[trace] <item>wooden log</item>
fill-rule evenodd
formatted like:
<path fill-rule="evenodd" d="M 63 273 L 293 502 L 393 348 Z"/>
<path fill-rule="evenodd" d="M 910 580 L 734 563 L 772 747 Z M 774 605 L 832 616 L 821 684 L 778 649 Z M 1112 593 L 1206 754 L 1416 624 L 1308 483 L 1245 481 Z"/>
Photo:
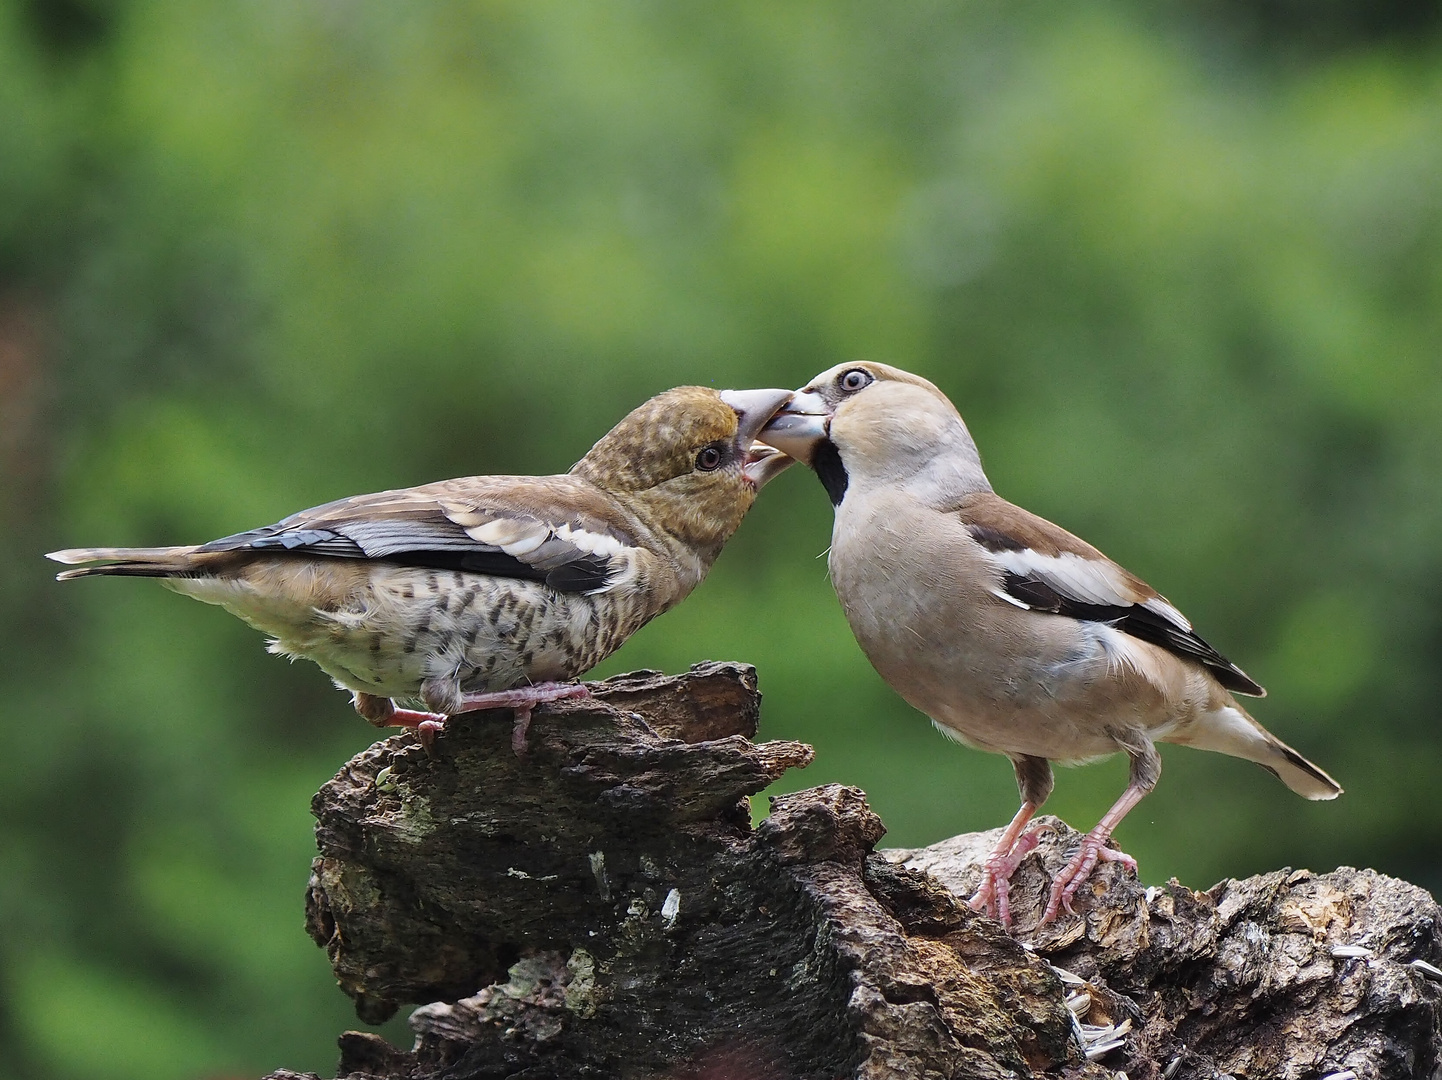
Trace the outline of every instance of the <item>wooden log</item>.
<path fill-rule="evenodd" d="M 402 1049 L 359 1031 L 342 1035 L 339 1076 L 450 1080 L 631 1077 L 748 1078 L 1126 1077 L 1173 1080 L 1233 1076 L 1343 1080 L 1442 1076 L 1442 919 L 1426 892 L 1370 871 L 1277 872 L 1196 892 L 1176 884 L 1147 889 L 1118 864 L 1105 864 L 1077 901 L 1078 915 L 1032 932 L 1051 879 L 1078 837 L 1061 823 L 1013 879 L 1016 936 L 964 905 L 996 833 L 969 834 L 920 850 L 874 851 L 885 829 L 858 789 L 832 784 L 772 800 L 771 814 L 754 829 L 746 798 L 812 757 L 804 743 L 753 743 L 760 707 L 753 668 L 706 663 L 677 678 L 644 671 L 593 685 L 592 698 L 554 703 L 535 712 L 527 756 L 512 754 L 508 712 L 455 720 L 429 754 L 406 732 L 356 756 L 314 799 L 319 849 L 307 901 L 307 924 L 363 1019 L 378 1023 L 409 1003 L 416 1044 Z"/>

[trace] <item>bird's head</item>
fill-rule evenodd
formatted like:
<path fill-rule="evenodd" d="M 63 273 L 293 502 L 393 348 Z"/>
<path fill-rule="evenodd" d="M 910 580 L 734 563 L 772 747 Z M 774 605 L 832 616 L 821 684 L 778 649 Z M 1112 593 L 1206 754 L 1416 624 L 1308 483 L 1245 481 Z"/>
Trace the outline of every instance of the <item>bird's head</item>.
<path fill-rule="evenodd" d="M 936 386 L 921 377 L 881 363 L 861 361 L 842 364 L 823 372 L 796 393 L 761 432 L 762 441 L 813 467 L 836 506 L 852 486 L 903 485 L 920 487 L 923 494 L 942 498 L 971 491 L 990 490 L 975 444 L 956 408 Z"/>
<path fill-rule="evenodd" d="M 683 386 L 659 394 L 635 409 L 602 438 L 570 471 L 620 498 L 648 524 L 713 557 L 739 526 L 763 485 L 790 465 L 792 460 L 771 446 L 754 442 L 758 432 L 792 394 L 786 390 L 718 391 L 707 387 Z"/>

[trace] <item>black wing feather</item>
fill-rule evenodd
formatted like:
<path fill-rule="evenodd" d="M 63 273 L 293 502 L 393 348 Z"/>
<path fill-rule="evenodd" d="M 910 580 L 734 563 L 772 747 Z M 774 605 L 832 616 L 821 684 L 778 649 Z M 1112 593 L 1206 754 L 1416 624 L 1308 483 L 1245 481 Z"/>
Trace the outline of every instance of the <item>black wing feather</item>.
<path fill-rule="evenodd" d="M 1064 596 L 1038 577 L 1019 575 L 1007 570 L 1003 584 L 1007 593 L 1031 609 L 1050 612 L 1081 620 L 1103 623 L 1207 667 L 1225 688 L 1254 697 L 1264 694 L 1263 688 L 1199 636 L 1176 625 L 1161 615 L 1141 605 L 1105 605 L 1084 603 Z"/>

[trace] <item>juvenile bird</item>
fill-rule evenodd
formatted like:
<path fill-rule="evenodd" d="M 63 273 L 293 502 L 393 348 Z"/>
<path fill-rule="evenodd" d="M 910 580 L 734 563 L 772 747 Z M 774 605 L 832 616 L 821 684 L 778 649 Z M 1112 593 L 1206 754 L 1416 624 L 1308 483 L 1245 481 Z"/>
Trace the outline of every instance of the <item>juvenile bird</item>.
<path fill-rule="evenodd" d="M 1264 689 L 1197 635 L 1186 618 L 1151 587 L 1069 532 L 997 496 L 985 475 L 976 445 L 955 406 L 930 381 L 879 363 L 849 363 L 824 372 L 799 392 L 762 433 L 761 439 L 813 467 L 835 507 L 829 574 L 856 639 L 883 678 L 945 733 L 980 749 L 1006 754 L 1013 763 L 1023 804 L 989 858 L 972 905 L 1010 924 L 1007 881 L 1041 834 L 1029 822 L 1053 789 L 1050 761 L 1081 762 L 1124 751 L 1130 758 L 1130 783 L 1053 883 L 1042 924 L 1056 918 L 1100 860 L 1136 862 L 1107 844 L 1119 822 L 1157 782 L 1162 765 L 1155 741 L 1178 743 L 1258 762 L 1307 799 L 1333 799 L 1342 791 L 1332 778 L 1271 735 L 1237 703 L 1231 692 L 1262 697 Z"/>
<path fill-rule="evenodd" d="M 298 513 L 278 523 L 196 546 L 157 548 L 84 548 L 51 552 L 47 558 L 79 568 L 61 572 L 59 580 L 96 575 L 158 577 L 171 589 L 224 608 L 271 637 L 270 652 L 312 660 L 353 697 L 355 709 L 375 726 L 412 725 L 428 745 L 451 715 L 482 709 L 515 709 L 514 748 L 523 753 L 530 710 L 539 703 L 586 693 L 574 680 L 698 586 L 767 481 L 791 461 L 752 439 L 791 392 L 780 390 L 720 391 L 690 385 L 659 394 L 628 414 L 565 475 L 467 477 L 344 499 Z"/>

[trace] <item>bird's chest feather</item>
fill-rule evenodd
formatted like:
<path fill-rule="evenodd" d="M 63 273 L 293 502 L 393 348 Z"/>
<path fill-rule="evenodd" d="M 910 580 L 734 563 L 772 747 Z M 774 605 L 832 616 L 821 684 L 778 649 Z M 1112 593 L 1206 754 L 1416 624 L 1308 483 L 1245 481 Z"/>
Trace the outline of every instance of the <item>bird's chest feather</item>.
<path fill-rule="evenodd" d="M 828 562 L 832 583 L 858 642 L 877 665 L 906 657 L 914 667 L 920 657 L 959 653 L 957 660 L 986 645 L 984 632 L 977 619 L 987 595 L 979 582 L 970 581 L 958 565 L 955 555 L 930 542 L 911 514 L 887 502 L 845 500 L 838 511 Z"/>

